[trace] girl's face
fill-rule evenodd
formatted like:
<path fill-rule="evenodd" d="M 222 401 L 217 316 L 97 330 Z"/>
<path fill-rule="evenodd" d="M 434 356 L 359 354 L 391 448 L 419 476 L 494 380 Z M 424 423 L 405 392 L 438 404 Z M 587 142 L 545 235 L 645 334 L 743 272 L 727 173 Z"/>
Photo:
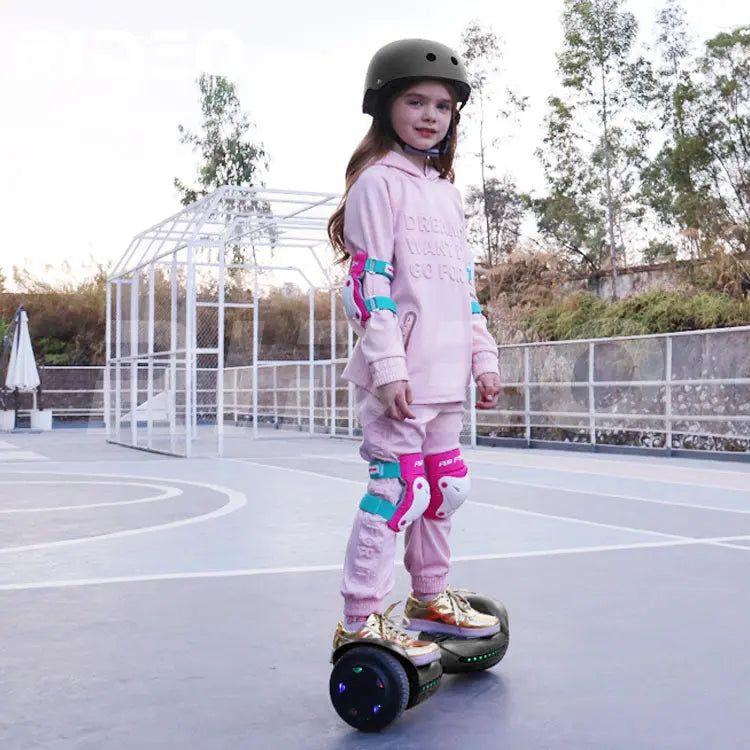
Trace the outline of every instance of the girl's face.
<path fill-rule="evenodd" d="M 454 104 L 454 95 L 448 85 L 435 80 L 423 80 L 412 85 L 396 97 L 392 105 L 391 116 L 393 128 L 400 138 L 412 147 L 424 150 L 429 149 L 440 143 L 447 133 L 450 125 Z"/>

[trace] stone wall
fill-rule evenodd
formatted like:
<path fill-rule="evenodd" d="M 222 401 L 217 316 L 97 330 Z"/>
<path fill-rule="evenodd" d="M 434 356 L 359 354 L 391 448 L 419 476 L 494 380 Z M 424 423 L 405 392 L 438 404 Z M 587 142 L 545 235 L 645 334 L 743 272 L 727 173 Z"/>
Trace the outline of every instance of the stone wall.
<path fill-rule="evenodd" d="M 677 262 L 660 264 L 648 266 L 638 266 L 620 269 L 617 278 L 617 287 L 618 297 L 622 298 L 656 289 L 675 290 L 684 285 L 688 268 L 688 262 Z M 563 291 L 570 292 L 582 290 L 591 291 L 599 297 L 604 299 L 612 297 L 612 282 L 610 270 L 604 270 L 590 276 L 572 278 L 562 284 Z"/>

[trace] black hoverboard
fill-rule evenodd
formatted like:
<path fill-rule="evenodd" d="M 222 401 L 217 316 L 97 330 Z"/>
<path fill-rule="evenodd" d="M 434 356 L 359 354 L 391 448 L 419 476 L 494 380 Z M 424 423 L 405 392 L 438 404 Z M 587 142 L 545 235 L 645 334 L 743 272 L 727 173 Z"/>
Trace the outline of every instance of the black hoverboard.
<path fill-rule="evenodd" d="M 465 597 L 477 611 L 496 616 L 500 622 L 500 631 L 492 636 L 466 639 L 444 634 L 420 633 L 418 639 L 436 642 L 441 650 L 441 659 L 421 667 L 413 664 L 402 647 L 390 641 L 371 639 L 358 643 L 347 643 L 337 649 L 332 656 L 333 668 L 329 683 L 331 701 L 338 715 L 352 727 L 365 732 L 379 732 L 399 717 L 402 712 L 423 702 L 437 691 L 443 674 L 475 672 L 488 669 L 499 663 L 506 653 L 509 642 L 509 621 L 507 611 L 503 604 L 491 598 L 467 593 Z"/>

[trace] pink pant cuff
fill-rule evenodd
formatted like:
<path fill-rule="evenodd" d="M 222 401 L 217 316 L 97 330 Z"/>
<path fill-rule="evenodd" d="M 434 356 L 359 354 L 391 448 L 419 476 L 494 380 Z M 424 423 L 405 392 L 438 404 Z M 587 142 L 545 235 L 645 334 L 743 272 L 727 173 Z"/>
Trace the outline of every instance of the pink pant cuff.
<path fill-rule="evenodd" d="M 367 616 L 372 613 L 382 611 L 382 600 L 374 599 L 361 599 L 345 598 L 344 609 L 344 614 L 346 617 Z"/>
<path fill-rule="evenodd" d="M 447 576 L 414 576 L 412 579 L 412 588 L 415 593 L 432 593 L 437 594 L 445 590 L 447 583 Z"/>

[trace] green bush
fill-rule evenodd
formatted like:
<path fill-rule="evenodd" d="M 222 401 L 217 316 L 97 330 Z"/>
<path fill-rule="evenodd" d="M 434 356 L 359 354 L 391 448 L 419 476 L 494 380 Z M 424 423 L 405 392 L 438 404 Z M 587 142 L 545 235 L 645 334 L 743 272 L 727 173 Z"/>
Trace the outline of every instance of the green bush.
<path fill-rule="evenodd" d="M 692 295 L 676 291 L 655 290 L 616 301 L 605 301 L 588 292 L 577 292 L 554 304 L 537 308 L 528 315 L 525 321 L 529 337 L 534 340 L 562 340 L 665 333 L 701 329 L 730 327 L 750 324 L 750 301 L 736 299 L 718 292 L 704 292 Z"/>

